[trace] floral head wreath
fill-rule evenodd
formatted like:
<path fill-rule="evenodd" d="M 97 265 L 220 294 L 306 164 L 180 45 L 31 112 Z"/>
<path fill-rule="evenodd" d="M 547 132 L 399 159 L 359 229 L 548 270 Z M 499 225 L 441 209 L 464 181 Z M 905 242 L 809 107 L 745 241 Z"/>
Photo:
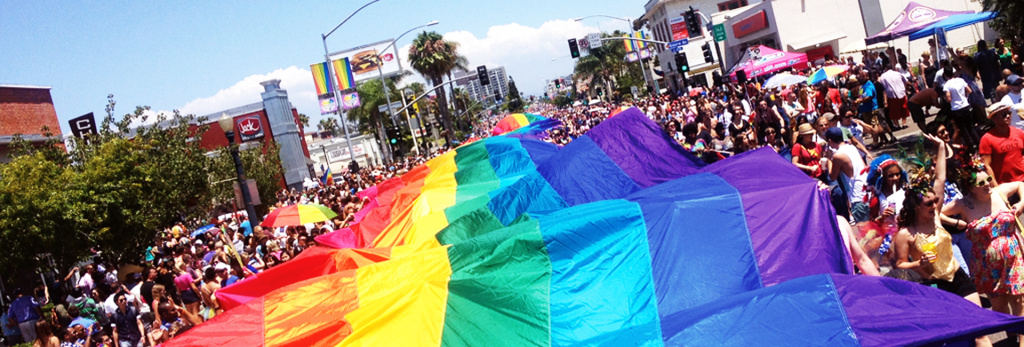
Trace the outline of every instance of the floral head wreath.
<path fill-rule="evenodd" d="M 987 171 L 987 169 L 984 163 L 980 158 L 976 157 L 972 157 L 970 161 L 965 163 L 958 168 L 957 172 L 958 176 L 962 179 L 960 182 L 968 182 L 972 183 L 977 181 L 977 177 L 978 173 Z"/>
<path fill-rule="evenodd" d="M 910 176 L 908 186 L 910 191 L 922 196 L 931 190 L 934 180 L 934 176 L 927 167 L 921 167 L 914 169 Z"/>

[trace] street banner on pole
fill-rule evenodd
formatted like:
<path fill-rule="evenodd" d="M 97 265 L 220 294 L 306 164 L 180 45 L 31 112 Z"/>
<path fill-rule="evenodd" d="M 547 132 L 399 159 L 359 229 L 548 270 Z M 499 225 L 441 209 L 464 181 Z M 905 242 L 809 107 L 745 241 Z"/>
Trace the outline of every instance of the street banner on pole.
<path fill-rule="evenodd" d="M 255 179 L 246 179 L 246 185 L 249 191 L 252 202 L 254 206 L 259 205 L 262 203 L 259 195 Z M 240 187 L 239 183 L 237 181 L 233 183 L 233 187 L 235 198 L 236 207 L 239 209 L 244 209 L 246 208 Z"/>
<path fill-rule="evenodd" d="M 333 84 L 329 82 L 329 71 L 327 63 L 317 63 L 309 65 L 314 79 L 314 84 L 316 89 L 317 95 L 325 95 L 333 93 Z"/>
<path fill-rule="evenodd" d="M 342 95 L 342 100 L 341 104 L 343 109 L 347 111 L 355 108 L 360 106 L 361 104 L 359 96 L 357 92 L 353 92 Z"/>
<path fill-rule="evenodd" d="M 338 104 L 334 97 L 320 98 L 320 108 L 321 114 L 329 114 L 337 112 L 338 108 Z"/>

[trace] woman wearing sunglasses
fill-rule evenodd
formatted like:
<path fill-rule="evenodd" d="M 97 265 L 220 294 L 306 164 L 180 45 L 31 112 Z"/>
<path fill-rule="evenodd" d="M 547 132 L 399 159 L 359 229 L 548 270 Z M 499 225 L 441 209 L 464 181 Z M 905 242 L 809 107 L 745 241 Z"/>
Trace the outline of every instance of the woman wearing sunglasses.
<path fill-rule="evenodd" d="M 992 303 L 992 309 L 999 312 L 1021 316 L 1024 296 L 1024 260 L 1021 241 L 1017 236 L 1018 232 L 1015 217 L 1020 216 L 1024 202 L 1009 206 L 1004 199 L 1014 195 L 1024 196 L 1024 185 L 1020 182 L 1013 182 L 996 185 L 983 164 L 979 159 L 964 165 L 960 172 L 958 185 L 963 193 L 963 198 L 945 205 L 942 209 L 941 218 L 945 224 L 967 228 L 967 237 L 973 244 L 972 250 L 973 260 L 969 267 L 979 293 L 987 293 Z M 950 217 L 959 215 L 960 219 Z"/>
<path fill-rule="evenodd" d="M 942 226 L 940 217 L 944 199 L 946 175 L 946 147 L 942 139 L 929 135 L 924 136 L 938 148 L 934 170 L 930 167 L 920 168 L 910 179 L 898 220 L 899 230 L 892 240 L 897 267 L 917 272 L 924 280 L 922 284 L 929 285 L 967 299 L 980 307 L 981 303 L 979 294 L 975 284 L 960 266 L 954 255 L 951 235 Z M 992 346 L 991 342 L 985 335 L 975 341 L 977 346 Z"/>

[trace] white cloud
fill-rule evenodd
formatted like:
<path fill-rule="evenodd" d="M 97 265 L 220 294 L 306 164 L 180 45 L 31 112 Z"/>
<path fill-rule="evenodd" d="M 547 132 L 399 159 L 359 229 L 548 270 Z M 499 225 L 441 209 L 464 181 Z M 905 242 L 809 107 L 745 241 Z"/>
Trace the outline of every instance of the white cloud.
<path fill-rule="evenodd" d="M 187 103 L 179 109 L 182 114 L 193 114 L 200 116 L 252 103 L 262 101 L 260 94 L 264 91 L 264 87 L 259 83 L 278 78 L 281 82 L 281 88 L 287 91 L 291 102 L 299 111 L 308 115 L 310 111 L 318 107 L 311 73 L 308 69 L 300 68 L 295 65 L 265 74 L 251 75 L 229 87 L 218 91 L 213 96 L 195 99 Z"/>
<path fill-rule="evenodd" d="M 515 79 L 519 90 L 527 94 L 540 95 L 543 91 L 543 80 L 571 74 L 573 69 L 573 60 L 568 58 L 569 50 L 566 42 L 570 38 L 580 38 L 589 33 L 598 32 L 597 28 L 586 26 L 582 23 L 569 20 L 548 21 L 535 28 L 514 23 L 490 27 L 485 37 L 478 38 L 470 32 L 458 31 L 444 34 L 445 39 L 458 42 L 460 54 L 466 56 L 470 63 L 470 69 L 481 64 L 491 67 L 504 66 L 507 73 Z M 319 107 L 310 71 L 296 66 L 291 66 L 267 73 L 248 76 L 231 86 L 219 91 L 212 96 L 194 99 L 178 109 L 184 114 L 193 114 L 200 116 L 261 101 L 260 94 L 265 90 L 259 83 L 273 79 L 281 79 L 281 88 L 288 92 L 289 99 L 299 112 L 308 115 L 313 129 L 322 117 L 319 113 Z M 408 58 L 409 44 L 398 49 L 404 68 L 413 72 L 412 76 L 403 80 L 403 84 L 414 82 L 424 82 L 423 78 L 409 67 Z M 170 115 L 170 111 L 156 111 L 152 114 L 163 112 Z"/>
<path fill-rule="evenodd" d="M 569 52 L 567 40 L 571 38 L 582 38 L 589 33 L 598 32 L 597 28 L 589 27 L 580 22 L 568 20 L 547 21 L 536 28 L 513 23 L 491 27 L 484 38 L 478 38 L 470 32 L 458 31 L 444 34 L 445 39 L 458 42 L 460 54 L 466 56 L 472 66 L 486 65 L 490 67 L 504 66 L 507 73 L 515 79 L 518 89 L 527 94 L 539 95 L 543 92 L 543 80 L 571 74 L 573 69 L 573 60 L 568 57 Z"/>

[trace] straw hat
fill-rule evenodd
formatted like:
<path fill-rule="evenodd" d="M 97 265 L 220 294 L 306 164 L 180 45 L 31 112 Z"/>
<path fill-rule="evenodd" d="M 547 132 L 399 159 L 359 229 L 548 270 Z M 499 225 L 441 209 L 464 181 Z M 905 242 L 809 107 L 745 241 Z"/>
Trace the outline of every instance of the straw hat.
<path fill-rule="evenodd" d="M 1001 103 L 995 103 L 988 107 L 986 111 L 990 120 L 994 116 L 999 114 L 1003 112 L 1008 112 L 1011 108 L 1005 104 Z"/>
<path fill-rule="evenodd" d="M 799 135 L 806 135 L 815 134 L 816 132 L 813 128 L 810 123 L 803 123 L 805 124 L 801 124 L 798 128 L 798 131 Z"/>

